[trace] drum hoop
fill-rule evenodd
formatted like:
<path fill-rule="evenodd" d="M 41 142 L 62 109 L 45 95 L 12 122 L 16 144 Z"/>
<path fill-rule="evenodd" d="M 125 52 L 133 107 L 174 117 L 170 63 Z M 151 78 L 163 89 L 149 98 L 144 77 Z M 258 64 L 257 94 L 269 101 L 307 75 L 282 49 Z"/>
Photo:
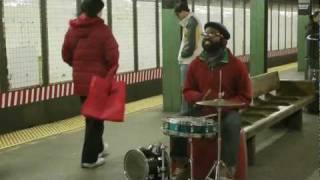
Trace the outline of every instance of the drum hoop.
<path fill-rule="evenodd" d="M 128 151 L 125 156 L 124 161 L 125 163 L 128 157 L 127 156 L 129 152 L 137 152 L 144 157 L 145 164 L 146 166 L 145 165 L 146 169 L 145 167 L 144 172 L 146 172 L 145 177 L 144 175 L 143 179 L 146 179 L 149 174 L 149 165 L 147 161 L 146 161 L 147 159 L 143 152 L 138 148 L 137 149 L 133 149 Z M 126 165 L 124 165 L 124 169 L 126 171 L 124 172 L 128 172 L 127 169 Z M 126 173 L 125 173 L 126 177 L 130 180 L 132 179 L 129 177 L 128 177 L 127 173 Z"/>

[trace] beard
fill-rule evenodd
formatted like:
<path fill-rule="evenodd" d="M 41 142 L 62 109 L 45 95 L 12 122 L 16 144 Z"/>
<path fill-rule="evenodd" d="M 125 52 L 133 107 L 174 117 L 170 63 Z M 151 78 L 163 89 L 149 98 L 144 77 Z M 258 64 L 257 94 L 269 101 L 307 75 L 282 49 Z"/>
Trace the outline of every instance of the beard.
<path fill-rule="evenodd" d="M 223 48 L 223 46 L 221 42 L 222 41 L 213 42 L 209 40 L 203 40 L 202 45 L 202 46 L 204 50 L 205 51 L 209 53 L 213 53 L 218 51 L 219 49 Z"/>

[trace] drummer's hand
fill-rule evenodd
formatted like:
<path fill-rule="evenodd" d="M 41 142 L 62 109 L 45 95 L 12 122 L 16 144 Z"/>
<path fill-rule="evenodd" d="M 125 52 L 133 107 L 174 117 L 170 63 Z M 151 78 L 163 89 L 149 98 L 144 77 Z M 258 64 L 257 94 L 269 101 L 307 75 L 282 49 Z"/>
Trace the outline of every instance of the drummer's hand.
<path fill-rule="evenodd" d="M 202 100 L 207 100 L 207 99 L 211 92 L 211 88 L 210 90 L 209 88 L 203 97 Z"/>

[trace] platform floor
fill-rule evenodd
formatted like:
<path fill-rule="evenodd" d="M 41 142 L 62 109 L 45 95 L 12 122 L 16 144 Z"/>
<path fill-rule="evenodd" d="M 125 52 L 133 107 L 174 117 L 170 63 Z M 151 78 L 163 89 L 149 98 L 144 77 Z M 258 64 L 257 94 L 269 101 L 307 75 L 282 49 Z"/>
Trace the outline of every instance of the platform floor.
<path fill-rule="evenodd" d="M 161 104 L 153 107 L 136 112 L 127 114 L 125 123 L 105 123 L 106 128 L 104 137 L 110 146 L 110 154 L 106 159 L 106 164 L 96 169 L 90 170 L 80 168 L 80 158 L 83 139 L 83 129 L 81 128 L 11 147 L 0 150 L 0 180 L 105 180 L 125 180 L 123 173 L 123 162 L 124 156 L 127 151 L 138 147 L 160 142 L 168 144 L 168 137 L 163 135 L 160 130 L 161 120 L 171 114 L 163 113 Z M 320 151 L 317 140 L 319 136 L 319 116 L 304 113 L 303 129 L 301 132 L 278 128 L 268 129 L 258 135 L 257 144 L 257 164 L 248 168 L 248 175 L 247 180 L 319 180 L 319 174 L 317 170 L 319 166 L 318 156 Z M 291 68 L 281 72 L 281 78 L 290 79 L 302 79 L 304 74 L 295 72 L 295 68 Z"/>

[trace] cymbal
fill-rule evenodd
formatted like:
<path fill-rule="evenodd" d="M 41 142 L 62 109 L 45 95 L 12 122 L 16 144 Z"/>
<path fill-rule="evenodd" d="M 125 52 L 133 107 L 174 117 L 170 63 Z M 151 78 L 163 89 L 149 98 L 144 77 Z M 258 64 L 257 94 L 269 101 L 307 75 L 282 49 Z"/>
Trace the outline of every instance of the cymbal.
<path fill-rule="evenodd" d="M 212 100 L 209 100 L 196 102 L 197 105 L 205 106 L 218 107 L 240 107 L 245 105 L 244 103 L 240 103 L 227 100 L 221 99 L 216 99 Z"/>

